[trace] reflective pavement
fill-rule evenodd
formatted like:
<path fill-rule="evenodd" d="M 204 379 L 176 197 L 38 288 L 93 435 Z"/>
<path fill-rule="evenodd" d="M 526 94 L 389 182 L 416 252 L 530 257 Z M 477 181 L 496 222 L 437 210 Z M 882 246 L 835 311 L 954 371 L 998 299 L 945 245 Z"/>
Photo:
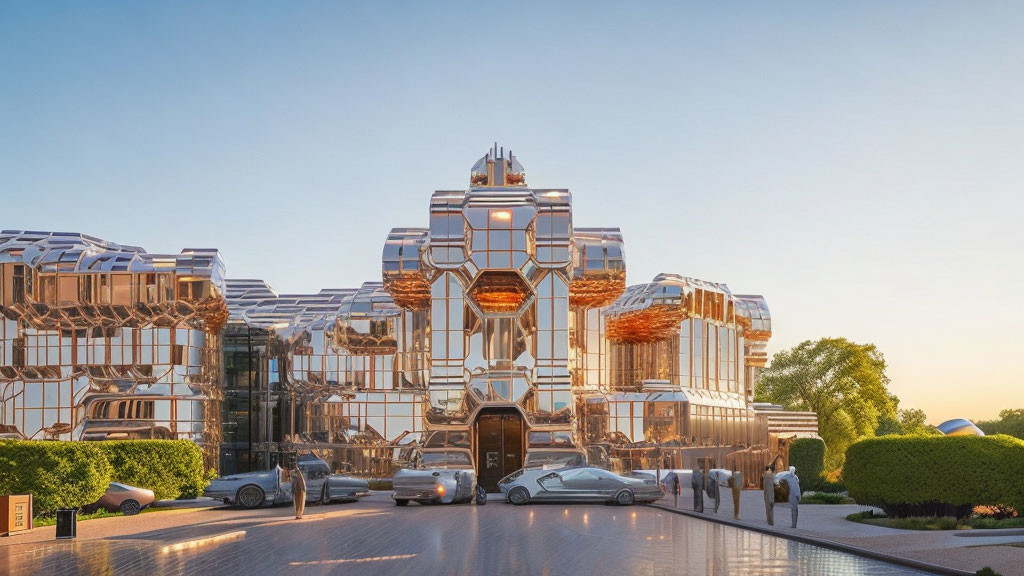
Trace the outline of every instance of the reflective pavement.
<path fill-rule="evenodd" d="M 268 509 L 239 520 L 202 521 L 203 511 L 187 515 L 194 524 L 185 529 L 163 530 L 110 539 L 20 544 L 0 548 L 0 573 L 21 574 L 203 574 L 412 574 L 419 576 L 434 574 L 712 574 L 900 575 L 925 573 L 822 548 L 644 507 L 535 505 L 516 507 L 493 501 L 485 505 L 395 507 L 385 493 L 378 493 L 358 503 L 309 508 L 306 519 L 293 521 L 287 508 Z"/>

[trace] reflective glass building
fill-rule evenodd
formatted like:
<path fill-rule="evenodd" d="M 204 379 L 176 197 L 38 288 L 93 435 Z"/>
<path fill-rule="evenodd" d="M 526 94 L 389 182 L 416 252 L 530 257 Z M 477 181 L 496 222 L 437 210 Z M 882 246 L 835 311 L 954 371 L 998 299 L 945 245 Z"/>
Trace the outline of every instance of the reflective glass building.
<path fill-rule="evenodd" d="M 618 229 L 575 227 L 569 190 L 529 188 L 519 160 L 496 147 L 472 166 L 468 189 L 434 192 L 425 228 L 394 228 L 384 243 L 382 281 L 306 295 L 278 294 L 263 281 L 224 279 L 222 262 L 214 250 L 186 250 L 175 256 L 158 256 L 80 235 L 5 231 L 0 238 L 3 328 L 0 355 L 0 414 L 6 433 L 38 438 L 189 437 L 203 444 L 225 473 L 268 466 L 293 453 L 315 451 L 342 471 L 386 477 L 425 448 L 464 447 L 473 450 L 482 483 L 489 486 L 524 463 L 569 450 L 584 452 L 591 463 L 615 469 L 690 468 L 697 458 L 714 457 L 716 465 L 746 470 L 750 479 L 770 459 L 786 456 L 786 438 L 817 433 L 816 416 L 753 403 L 753 381 L 765 361 L 772 320 L 761 296 L 733 294 L 725 285 L 665 273 L 646 283 L 627 287 L 623 239 Z"/>

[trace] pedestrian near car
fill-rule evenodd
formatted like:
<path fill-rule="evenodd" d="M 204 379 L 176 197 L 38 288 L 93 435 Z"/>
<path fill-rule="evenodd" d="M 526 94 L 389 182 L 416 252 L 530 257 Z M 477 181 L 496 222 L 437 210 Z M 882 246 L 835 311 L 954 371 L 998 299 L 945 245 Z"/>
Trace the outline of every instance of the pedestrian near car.
<path fill-rule="evenodd" d="M 305 480 L 300 469 L 296 466 L 291 472 L 291 486 L 296 519 L 301 519 L 303 515 L 306 501 L 306 496 L 307 488 Z"/>
<path fill-rule="evenodd" d="M 732 492 L 734 512 L 734 518 L 738 520 L 740 507 L 740 500 L 743 483 L 742 471 L 737 470 L 732 473 L 730 480 L 730 485 Z"/>
<path fill-rule="evenodd" d="M 798 519 L 798 509 L 801 496 L 801 490 L 798 476 L 793 472 L 786 476 L 785 480 L 789 489 L 789 495 L 788 499 L 791 510 L 792 528 L 796 528 Z"/>
<path fill-rule="evenodd" d="M 675 471 L 670 471 L 664 478 L 662 484 L 665 492 L 672 492 L 674 499 L 674 506 L 678 508 L 679 482 L 679 477 Z"/>
<path fill-rule="evenodd" d="M 693 492 L 694 504 L 693 504 L 695 512 L 703 512 L 703 496 L 702 492 L 703 488 L 703 475 L 701 471 L 698 467 L 693 467 L 691 479 L 691 484 Z"/>
<path fill-rule="evenodd" d="M 774 525 L 773 514 L 775 499 L 774 486 L 775 480 L 773 468 L 770 466 L 766 466 L 763 478 L 764 501 L 765 505 L 767 521 L 768 525 Z"/>

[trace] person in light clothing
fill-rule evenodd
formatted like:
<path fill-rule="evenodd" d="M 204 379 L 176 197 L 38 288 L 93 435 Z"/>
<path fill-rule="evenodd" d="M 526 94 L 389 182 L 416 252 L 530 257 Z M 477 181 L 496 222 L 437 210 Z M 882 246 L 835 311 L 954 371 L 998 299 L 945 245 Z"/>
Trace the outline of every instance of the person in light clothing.
<path fill-rule="evenodd" d="M 799 480 L 794 470 L 794 472 L 786 476 L 785 481 L 787 483 L 789 490 L 789 496 L 788 500 L 791 508 L 792 528 L 796 528 L 797 526 L 799 504 L 801 497 L 801 492 Z"/>
<path fill-rule="evenodd" d="M 290 473 L 291 479 L 291 486 L 296 519 L 301 519 L 303 515 L 306 501 L 306 496 L 307 488 L 305 480 L 300 469 L 297 465 Z"/>
<path fill-rule="evenodd" d="M 775 481 L 774 472 L 772 466 L 766 466 L 763 478 L 764 501 L 765 505 L 767 521 L 768 525 L 774 525 L 773 514 L 775 499 L 774 487 Z"/>

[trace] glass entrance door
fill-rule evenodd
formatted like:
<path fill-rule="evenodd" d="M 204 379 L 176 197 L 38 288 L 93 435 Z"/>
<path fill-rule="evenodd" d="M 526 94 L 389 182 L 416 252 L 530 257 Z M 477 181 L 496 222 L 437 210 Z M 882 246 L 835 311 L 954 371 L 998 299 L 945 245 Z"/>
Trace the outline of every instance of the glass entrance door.
<path fill-rule="evenodd" d="M 523 461 L 523 421 L 518 412 L 482 412 L 477 419 L 477 431 L 476 454 L 478 481 L 488 492 L 498 492 L 497 483 L 505 476 L 522 467 Z"/>

